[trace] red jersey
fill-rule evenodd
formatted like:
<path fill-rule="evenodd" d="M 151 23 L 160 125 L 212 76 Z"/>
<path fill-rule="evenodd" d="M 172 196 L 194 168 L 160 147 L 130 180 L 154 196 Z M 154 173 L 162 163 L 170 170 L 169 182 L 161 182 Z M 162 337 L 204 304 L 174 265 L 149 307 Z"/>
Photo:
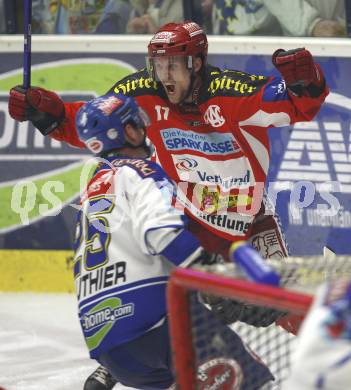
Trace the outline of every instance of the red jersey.
<path fill-rule="evenodd" d="M 170 177 L 178 183 L 176 207 L 182 207 L 191 218 L 213 235 L 232 241 L 248 238 L 254 217 L 261 207 L 262 196 L 270 161 L 268 129 L 273 126 L 277 127 L 286 126 L 299 121 L 309 121 L 316 115 L 328 93 L 328 88 L 311 86 L 308 90 L 302 90 L 301 96 L 297 96 L 287 89 L 284 81 L 280 78 L 258 76 L 232 70 L 222 70 L 207 65 L 201 88 L 197 92 L 196 103 L 176 105 L 170 103 L 161 85 L 150 79 L 145 69 L 128 76 L 115 84 L 109 92 L 124 93 L 134 97 L 140 106 L 150 118 L 151 124 L 147 129 L 147 134 L 156 149 L 155 157 Z M 75 113 L 83 103 L 65 103 L 66 111 L 66 121 L 50 135 L 55 138 L 80 147 L 85 146 L 78 138 L 75 128 Z"/>

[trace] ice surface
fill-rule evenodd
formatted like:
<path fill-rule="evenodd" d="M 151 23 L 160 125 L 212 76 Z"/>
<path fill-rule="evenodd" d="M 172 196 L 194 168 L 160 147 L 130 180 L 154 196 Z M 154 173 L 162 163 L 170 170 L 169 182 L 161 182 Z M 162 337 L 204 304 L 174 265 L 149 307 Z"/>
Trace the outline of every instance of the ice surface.
<path fill-rule="evenodd" d="M 80 328 L 77 313 L 75 296 L 70 294 L 0 293 L 0 385 L 7 390 L 82 390 L 84 382 L 88 375 L 97 367 L 97 363 L 89 358 L 87 349 Z M 129 388 L 118 385 L 113 390 L 125 390 Z"/>

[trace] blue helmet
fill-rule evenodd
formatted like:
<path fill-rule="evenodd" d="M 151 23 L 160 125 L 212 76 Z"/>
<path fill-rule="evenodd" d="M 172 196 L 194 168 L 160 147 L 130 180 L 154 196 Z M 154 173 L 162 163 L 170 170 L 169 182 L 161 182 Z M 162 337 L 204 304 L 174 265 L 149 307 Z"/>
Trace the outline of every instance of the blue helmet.
<path fill-rule="evenodd" d="M 115 94 L 109 93 L 109 94 L 93 99 L 80 108 L 76 116 L 76 126 L 79 138 L 94 154 L 100 154 L 115 149 L 123 148 L 128 144 L 125 138 L 125 128 L 126 124 L 130 123 L 138 128 L 144 128 L 147 124 L 147 116 L 139 107 L 133 98 L 120 94 Z"/>

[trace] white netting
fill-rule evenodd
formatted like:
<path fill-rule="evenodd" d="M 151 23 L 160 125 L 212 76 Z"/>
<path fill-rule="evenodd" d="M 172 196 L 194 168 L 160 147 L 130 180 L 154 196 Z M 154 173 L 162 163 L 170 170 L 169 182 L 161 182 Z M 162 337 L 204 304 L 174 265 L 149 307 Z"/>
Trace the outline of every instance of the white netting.
<path fill-rule="evenodd" d="M 313 295 L 317 287 L 324 282 L 329 281 L 337 280 L 341 277 L 351 277 L 351 256 L 332 256 L 328 257 L 318 256 L 311 256 L 309 257 L 291 257 L 280 260 L 266 259 L 267 263 L 273 267 L 281 276 L 281 286 L 290 290 L 298 291 L 311 294 Z M 232 277 L 245 279 L 245 275 L 232 263 L 227 263 L 223 264 L 218 264 L 210 266 L 199 266 L 197 269 L 204 271 Z"/>
<path fill-rule="evenodd" d="M 247 345 L 269 368 L 275 379 L 262 387 L 262 373 L 258 372 L 255 364 L 251 361 L 244 362 L 242 365 L 248 364 L 244 368 L 246 379 L 244 387 L 237 387 L 247 390 L 265 389 L 283 390 L 283 384 L 289 373 L 291 356 L 294 350 L 295 336 L 275 324 L 262 328 L 254 327 L 242 322 L 237 322 L 231 327 Z M 281 286 L 285 289 L 307 293 L 313 295 L 319 285 L 326 281 L 338 280 L 343 277 L 351 278 L 351 257 L 343 256 L 328 258 L 317 256 L 307 258 L 299 257 L 292 257 L 281 261 L 267 260 L 281 275 Z M 230 356 L 233 352 L 230 348 L 230 335 L 223 335 L 223 329 L 205 312 L 198 309 L 198 292 L 192 290 L 190 302 L 191 309 L 193 342 L 196 358 L 196 363 L 198 367 L 205 361 L 215 355 L 216 351 L 222 349 L 224 354 Z M 200 267 L 204 271 L 239 278 L 244 277 L 238 269 L 231 263 L 212 266 Z M 287 301 L 286 313 L 291 315 Z M 260 311 L 252 313 L 252 315 L 261 315 Z M 253 376 L 249 381 L 248 375 Z M 199 388 L 207 388 L 199 386 Z"/>

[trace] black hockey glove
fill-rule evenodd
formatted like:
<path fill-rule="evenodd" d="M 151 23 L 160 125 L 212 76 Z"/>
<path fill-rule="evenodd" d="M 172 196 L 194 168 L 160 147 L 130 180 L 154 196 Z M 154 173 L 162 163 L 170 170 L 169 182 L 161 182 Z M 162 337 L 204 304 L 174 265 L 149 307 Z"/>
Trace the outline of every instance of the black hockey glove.
<path fill-rule="evenodd" d="M 258 327 L 266 327 L 270 325 L 278 319 L 285 315 L 285 313 L 280 311 L 265 307 L 252 305 L 226 298 L 224 298 L 209 294 L 200 293 L 200 300 L 209 305 L 214 315 L 222 322 L 227 325 L 232 324 L 235 322 L 240 321 Z M 225 262 L 224 258 L 219 254 L 203 251 L 189 266 L 222 264 Z"/>
<path fill-rule="evenodd" d="M 287 314 L 286 312 L 266 307 L 252 305 L 248 304 L 244 304 L 239 320 L 240 321 L 256 327 L 266 327 L 270 325 Z"/>
<path fill-rule="evenodd" d="M 65 111 L 63 102 L 57 94 L 39 87 L 32 87 L 26 90 L 21 86 L 15 86 L 10 90 L 8 106 L 10 116 L 17 121 L 31 121 L 36 128 L 44 135 L 47 135 L 57 128 L 64 119 L 65 115 Z"/>
<path fill-rule="evenodd" d="M 211 310 L 216 317 L 222 322 L 227 325 L 231 324 L 239 320 L 243 308 L 243 304 L 229 299 L 219 297 L 212 295 L 208 295 L 202 294 L 201 297 L 202 301 L 210 306 Z"/>
<path fill-rule="evenodd" d="M 208 266 L 216 264 L 223 264 L 225 261 L 222 255 L 221 255 L 217 253 L 210 253 L 204 250 L 202 250 L 201 254 L 188 265 L 188 267 L 190 267 L 198 265 L 204 265 L 204 266 L 208 265 Z"/>
<path fill-rule="evenodd" d="M 257 306 L 225 298 L 217 297 L 216 296 L 202 295 L 203 301 L 208 304 L 216 317 L 222 322 L 227 325 L 233 324 L 235 322 L 240 321 L 256 327 L 267 327 L 286 314 L 285 312 L 265 307 Z"/>

